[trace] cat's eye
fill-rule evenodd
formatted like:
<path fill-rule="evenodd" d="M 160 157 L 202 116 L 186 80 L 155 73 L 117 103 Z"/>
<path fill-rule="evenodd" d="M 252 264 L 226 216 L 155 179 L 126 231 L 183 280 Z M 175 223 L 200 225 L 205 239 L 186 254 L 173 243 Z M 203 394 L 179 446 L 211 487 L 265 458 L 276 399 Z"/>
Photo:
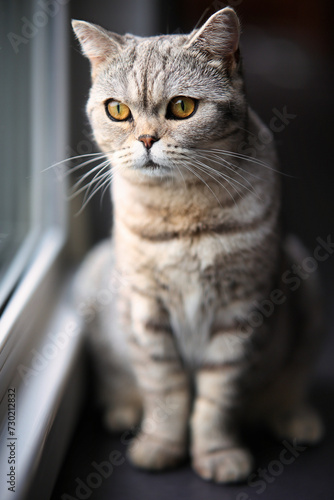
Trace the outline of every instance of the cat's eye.
<path fill-rule="evenodd" d="M 194 114 L 197 108 L 197 101 L 193 98 L 182 96 L 177 96 L 172 99 L 169 104 L 167 110 L 167 118 L 182 119 L 188 118 Z"/>
<path fill-rule="evenodd" d="M 131 112 L 129 107 L 125 104 L 115 100 L 111 99 L 105 103 L 106 109 L 107 114 L 112 120 L 121 121 L 129 120 L 131 117 Z"/>

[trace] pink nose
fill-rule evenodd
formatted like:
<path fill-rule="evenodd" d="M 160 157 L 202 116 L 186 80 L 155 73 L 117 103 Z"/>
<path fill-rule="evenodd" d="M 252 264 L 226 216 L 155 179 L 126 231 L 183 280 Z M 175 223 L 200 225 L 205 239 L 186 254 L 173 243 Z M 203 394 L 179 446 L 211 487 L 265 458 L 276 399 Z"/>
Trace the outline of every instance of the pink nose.
<path fill-rule="evenodd" d="M 138 137 L 138 140 L 142 142 L 147 150 L 148 150 L 152 147 L 153 143 L 158 141 L 160 139 L 156 137 L 149 135 L 145 134 L 147 135 L 142 135 Z"/>

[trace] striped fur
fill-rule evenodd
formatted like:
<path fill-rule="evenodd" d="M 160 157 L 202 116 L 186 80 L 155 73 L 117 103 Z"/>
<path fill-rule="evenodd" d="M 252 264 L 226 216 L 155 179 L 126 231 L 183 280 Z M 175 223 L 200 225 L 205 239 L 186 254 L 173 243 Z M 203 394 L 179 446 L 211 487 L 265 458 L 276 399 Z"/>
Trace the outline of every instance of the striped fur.
<path fill-rule="evenodd" d="M 130 446 L 129 457 L 136 466 L 151 469 L 160 469 L 176 465 L 188 452 L 188 428 L 190 424 L 190 450 L 194 468 L 203 478 L 226 482 L 244 479 L 251 471 L 252 457 L 239 441 L 239 425 L 245 412 L 272 425 L 282 436 L 315 442 L 320 436 L 320 422 L 305 407 L 302 382 L 306 376 L 295 360 L 292 368 L 289 351 L 294 333 L 291 327 L 291 309 L 288 302 L 278 308 L 256 328 L 249 324 L 256 303 L 266 298 L 275 287 L 284 262 L 279 227 L 280 188 L 273 140 L 251 157 L 240 154 L 240 145 L 252 137 L 270 133 L 246 103 L 238 48 L 239 22 L 233 10 L 227 7 L 212 16 L 202 28 L 190 34 L 144 38 L 114 35 L 94 25 L 79 21 L 74 22 L 74 29 L 91 64 L 93 81 L 87 108 L 96 141 L 111 163 L 114 216 L 113 243 L 102 244 L 89 257 L 79 275 L 78 299 L 82 309 L 93 311 L 94 321 L 90 323 L 101 374 L 101 395 L 107 407 L 106 419 L 111 428 L 135 426 L 143 410 L 141 430 Z M 174 96 L 187 96 L 197 100 L 198 108 L 191 118 L 180 120 L 167 118 L 168 103 Z M 132 114 L 132 120 L 116 122 L 106 116 L 105 103 L 109 98 L 127 104 Z M 116 273 L 120 284 L 103 308 L 99 301 L 99 290 L 109 290 Z M 144 135 L 156 138 L 149 151 L 138 138 Z"/>

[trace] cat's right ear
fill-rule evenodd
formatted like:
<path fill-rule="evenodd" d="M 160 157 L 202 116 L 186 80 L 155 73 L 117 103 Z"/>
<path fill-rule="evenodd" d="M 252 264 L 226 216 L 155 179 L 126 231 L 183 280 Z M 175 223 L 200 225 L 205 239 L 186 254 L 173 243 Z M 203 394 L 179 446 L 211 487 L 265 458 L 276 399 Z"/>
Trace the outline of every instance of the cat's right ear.
<path fill-rule="evenodd" d="M 111 33 L 97 25 L 83 21 L 76 20 L 72 20 L 72 26 L 76 36 L 80 43 L 83 54 L 89 59 L 91 66 L 92 78 L 94 79 L 100 65 L 110 57 L 116 54 L 122 49 L 120 44 Z"/>
<path fill-rule="evenodd" d="M 200 29 L 195 29 L 189 36 L 188 42 L 183 48 L 198 51 L 208 57 L 210 61 L 220 62 L 224 61 L 231 72 L 237 67 L 239 59 L 239 49 L 240 23 L 235 11 L 229 7 L 225 7 L 212 15 Z"/>

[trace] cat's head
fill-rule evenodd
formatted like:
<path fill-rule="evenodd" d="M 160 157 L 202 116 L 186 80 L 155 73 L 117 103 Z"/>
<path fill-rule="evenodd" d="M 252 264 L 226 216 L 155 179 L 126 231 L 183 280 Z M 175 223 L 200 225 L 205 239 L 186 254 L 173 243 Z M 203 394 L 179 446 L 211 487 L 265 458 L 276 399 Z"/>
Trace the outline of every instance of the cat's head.
<path fill-rule="evenodd" d="M 81 21 L 73 21 L 73 27 L 84 53 L 91 62 L 92 85 L 87 106 L 87 111 L 97 143 L 101 149 L 109 155 L 112 165 L 128 172 L 151 177 L 178 176 L 181 168 L 186 176 L 188 171 L 187 166 L 196 150 L 224 146 L 226 150 L 244 125 L 246 109 L 239 59 L 239 43 L 240 27 L 238 19 L 233 9 L 225 8 L 211 16 L 205 24 L 188 35 L 169 35 L 146 38 L 112 33 L 96 25 Z"/>

